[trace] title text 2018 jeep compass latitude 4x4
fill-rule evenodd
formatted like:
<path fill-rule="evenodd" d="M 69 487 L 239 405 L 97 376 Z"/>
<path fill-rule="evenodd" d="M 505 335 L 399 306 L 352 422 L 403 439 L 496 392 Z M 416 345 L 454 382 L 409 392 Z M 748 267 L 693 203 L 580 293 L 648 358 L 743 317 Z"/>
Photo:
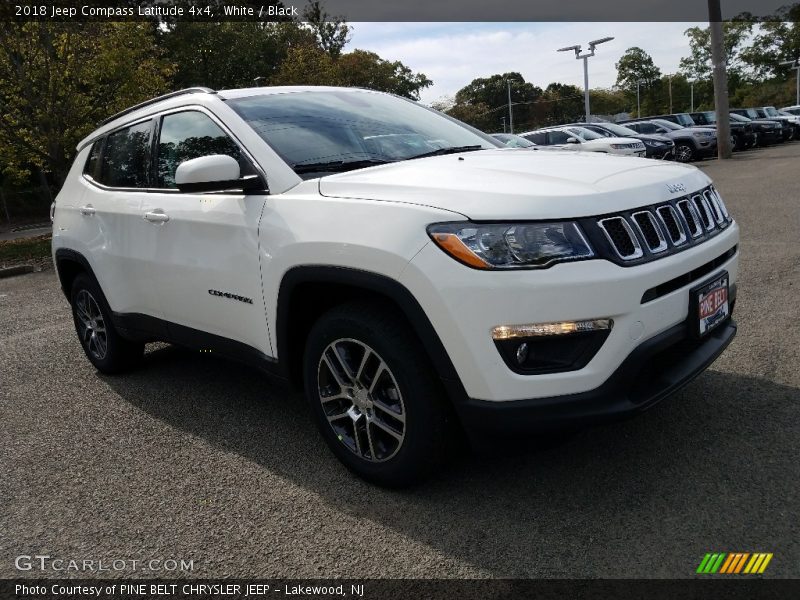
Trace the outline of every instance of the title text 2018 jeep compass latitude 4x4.
<path fill-rule="evenodd" d="M 738 228 L 709 179 L 696 168 L 648 160 L 579 153 L 538 153 L 502 148 L 491 137 L 408 100 L 363 89 L 311 88 L 250 88 L 217 92 L 202 88 L 173 93 L 116 115 L 79 144 L 78 155 L 54 206 L 53 255 L 62 287 L 71 302 L 76 330 L 89 361 L 102 373 L 120 372 L 136 363 L 147 341 L 164 340 L 246 361 L 282 375 L 303 386 L 320 431 L 336 456 L 361 477 L 388 485 L 403 485 L 425 474 L 444 457 L 453 433 L 464 430 L 475 440 L 619 417 L 646 409 L 696 376 L 724 350 L 737 330 L 732 320 L 738 265 Z"/>

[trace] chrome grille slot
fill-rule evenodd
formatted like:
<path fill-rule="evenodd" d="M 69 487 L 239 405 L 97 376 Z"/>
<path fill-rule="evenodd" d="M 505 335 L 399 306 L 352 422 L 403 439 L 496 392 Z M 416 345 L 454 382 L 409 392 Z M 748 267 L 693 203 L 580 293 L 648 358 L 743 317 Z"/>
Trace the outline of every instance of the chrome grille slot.
<path fill-rule="evenodd" d="M 656 213 L 664 227 L 672 242 L 676 246 L 680 245 L 686 242 L 687 238 L 686 232 L 675 209 L 671 205 L 663 206 L 656 209 Z"/>
<path fill-rule="evenodd" d="M 642 211 L 633 213 L 632 219 L 642 236 L 650 251 L 656 253 L 666 250 L 668 246 L 667 242 L 653 214 L 649 211 Z"/>
<path fill-rule="evenodd" d="M 698 213 L 703 226 L 709 231 L 715 228 L 715 224 L 712 212 L 706 201 L 700 194 L 692 196 L 692 202 Z"/>
<path fill-rule="evenodd" d="M 641 245 L 634 232 L 626 220 L 622 217 L 612 217 L 599 220 L 598 224 L 619 257 L 625 260 L 632 260 L 643 256 L 643 251 Z"/>
<path fill-rule="evenodd" d="M 729 219 L 729 215 L 726 206 L 719 193 L 714 187 L 710 187 L 710 191 L 716 200 L 727 223 Z"/>
<path fill-rule="evenodd" d="M 689 229 L 689 232 L 692 238 L 696 238 L 702 234 L 703 230 L 702 224 L 696 210 L 688 200 L 685 199 L 678 202 L 677 206 Z"/>
<path fill-rule="evenodd" d="M 725 219 L 721 209 L 717 200 L 709 189 L 702 193 L 706 201 L 711 208 L 712 209 L 712 213 L 717 224 L 721 224 Z"/>

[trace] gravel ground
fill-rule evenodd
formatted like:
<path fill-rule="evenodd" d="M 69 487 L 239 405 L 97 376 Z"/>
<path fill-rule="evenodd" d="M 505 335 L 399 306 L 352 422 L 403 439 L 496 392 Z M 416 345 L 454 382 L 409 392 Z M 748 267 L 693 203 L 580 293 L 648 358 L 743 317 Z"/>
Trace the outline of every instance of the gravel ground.
<path fill-rule="evenodd" d="M 502 449 L 493 456 L 466 457 L 431 482 L 406 492 L 385 491 L 358 481 L 339 466 L 316 433 L 302 399 L 248 368 L 168 346 L 152 345 L 142 368 L 124 377 L 99 376 L 84 357 L 72 328 L 68 307 L 52 271 L 0 280 L 0 412 L 4 445 L 0 457 L 0 577 L 42 576 L 38 571 L 16 572 L 14 556 L 44 554 L 67 559 L 194 559 L 194 577 L 690 577 L 706 551 L 774 552 L 766 576 L 800 577 L 799 517 L 800 335 L 796 294 L 800 293 L 800 200 L 797 189 L 800 143 L 738 154 L 732 162 L 707 161 L 700 166 L 712 176 L 742 228 L 740 285 L 737 306 L 739 336 L 713 367 L 679 394 L 636 419 L 583 432 L 544 449 Z M 126 570 L 102 575 L 148 576 L 176 574 Z"/>

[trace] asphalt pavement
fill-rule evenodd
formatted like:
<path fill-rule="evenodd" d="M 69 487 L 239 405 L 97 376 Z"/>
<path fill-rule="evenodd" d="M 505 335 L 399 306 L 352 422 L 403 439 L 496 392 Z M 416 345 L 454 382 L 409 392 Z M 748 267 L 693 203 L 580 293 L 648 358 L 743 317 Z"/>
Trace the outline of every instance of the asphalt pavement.
<path fill-rule="evenodd" d="M 797 296 L 800 292 L 800 143 L 738 154 L 733 161 L 706 161 L 699 166 L 712 177 L 742 229 L 741 270 L 735 317 L 740 325 L 738 337 L 713 367 L 678 394 L 636 419 L 581 432 L 544 447 L 498 449 L 493 455 L 466 456 L 432 480 L 409 491 L 387 491 L 356 480 L 334 459 L 316 432 L 303 399 L 249 368 L 170 346 L 152 345 L 141 368 L 124 377 L 98 375 L 82 354 L 63 295 L 52 271 L 0 280 L 0 578 L 54 576 L 60 573 L 16 570 L 15 556 L 42 554 L 65 559 L 193 560 L 193 570 L 184 572 L 107 571 L 100 576 L 293 577 L 692 577 L 705 552 L 774 552 L 765 577 L 800 577 L 800 328 Z"/>

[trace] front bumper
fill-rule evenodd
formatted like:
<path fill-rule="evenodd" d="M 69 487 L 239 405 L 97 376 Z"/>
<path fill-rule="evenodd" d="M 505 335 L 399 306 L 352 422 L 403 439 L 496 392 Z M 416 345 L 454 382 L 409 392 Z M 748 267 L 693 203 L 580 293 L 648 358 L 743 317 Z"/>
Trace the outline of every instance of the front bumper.
<path fill-rule="evenodd" d="M 463 426 L 472 439 L 478 441 L 481 436 L 510 435 L 546 431 L 616 420 L 643 412 L 689 383 L 711 364 L 728 346 L 736 334 L 737 326 L 731 318 L 700 341 L 690 340 L 686 323 L 679 324 L 646 341 L 634 350 L 604 384 L 590 391 L 562 396 L 505 402 L 493 402 L 466 398 L 454 404 Z"/>

